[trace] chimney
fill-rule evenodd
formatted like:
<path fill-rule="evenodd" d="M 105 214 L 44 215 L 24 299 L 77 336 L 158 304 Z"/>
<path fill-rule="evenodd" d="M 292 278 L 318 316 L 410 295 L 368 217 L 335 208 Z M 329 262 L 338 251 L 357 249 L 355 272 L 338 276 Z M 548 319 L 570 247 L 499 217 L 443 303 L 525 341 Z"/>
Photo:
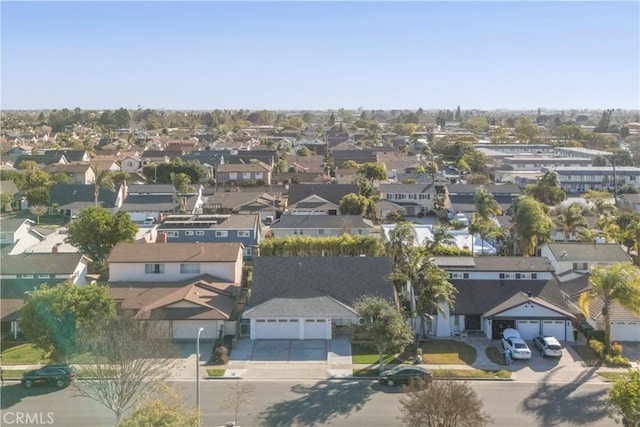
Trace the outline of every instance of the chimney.
<path fill-rule="evenodd" d="M 532 297 L 532 291 L 530 290 L 528 291 L 527 292 L 527 297 L 530 298 Z"/>
<path fill-rule="evenodd" d="M 56 243 L 52 248 L 52 252 L 53 254 L 57 254 L 59 249 L 60 243 Z"/>
<path fill-rule="evenodd" d="M 165 233 L 158 233 L 156 239 L 156 243 L 167 243 L 167 234 Z"/>

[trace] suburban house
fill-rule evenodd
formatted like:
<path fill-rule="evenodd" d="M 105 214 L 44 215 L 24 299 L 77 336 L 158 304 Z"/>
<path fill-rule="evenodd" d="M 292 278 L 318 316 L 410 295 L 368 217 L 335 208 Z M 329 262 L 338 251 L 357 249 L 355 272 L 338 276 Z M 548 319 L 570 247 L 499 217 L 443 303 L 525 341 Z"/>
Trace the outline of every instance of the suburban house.
<path fill-rule="evenodd" d="M 122 200 L 120 208 L 128 212 L 134 222 L 143 222 L 147 217 L 152 217 L 157 220 L 161 214 L 165 214 L 176 213 L 183 210 L 189 214 L 198 214 L 202 212 L 202 208 L 204 201 L 202 194 L 203 189 L 202 185 L 195 185 L 195 190 L 181 193 L 177 193 L 174 187 L 169 184 L 133 184 L 129 185 L 123 183 L 118 200 Z"/>
<path fill-rule="evenodd" d="M 383 298 L 398 306 L 398 300 L 393 283 L 386 278 L 392 271 L 391 259 L 386 257 L 256 257 L 254 261 L 254 268 L 251 295 L 247 309 L 241 317 L 250 323 L 250 339 L 330 339 L 343 328 L 358 322 L 359 317 L 354 308 L 356 301 L 363 296 L 374 296 Z"/>
<path fill-rule="evenodd" d="M 553 267 L 547 258 L 539 257 L 434 257 L 434 263 L 449 274 L 449 280 L 458 291 L 453 309 L 443 306 L 444 314 L 435 314 L 431 326 L 430 333 L 439 337 L 455 336 L 470 331 L 481 331 L 488 339 L 500 339 L 502 331 L 507 328 L 516 328 L 523 338 L 529 340 L 538 335 L 552 335 L 562 341 L 574 341 L 573 324 L 574 316 L 570 311 L 558 282 L 553 274 Z"/>
<path fill-rule="evenodd" d="M 243 183 L 256 183 L 260 181 L 267 185 L 271 185 L 271 178 L 272 170 L 271 166 L 261 162 L 255 162 L 257 163 L 239 164 L 221 164 L 218 166 L 217 177 L 218 184 L 223 186 L 236 185 L 240 185 Z"/>
<path fill-rule="evenodd" d="M 45 166 L 43 169 L 46 173 L 52 174 L 63 173 L 70 177 L 73 184 L 91 184 L 95 182 L 96 176 L 92 166 L 89 162 L 73 162 L 75 163 L 64 164 L 56 163 Z"/>
<path fill-rule="evenodd" d="M 167 337 L 176 340 L 195 340 L 199 328 L 204 327 L 201 337 L 205 339 L 214 339 L 224 335 L 235 335 L 237 319 L 242 310 L 242 302 L 245 297 L 241 289 L 242 271 L 242 245 L 238 243 L 118 243 L 108 257 L 110 292 L 121 308 L 132 312 L 137 319 L 155 321 L 166 333 Z"/>
<path fill-rule="evenodd" d="M 354 236 L 363 235 L 370 235 L 374 230 L 373 222 L 358 215 L 284 215 L 270 225 L 270 229 L 274 237 L 297 236 L 323 237 L 338 236 L 345 234 L 349 234 Z"/>
<path fill-rule="evenodd" d="M 251 259 L 259 246 L 261 238 L 261 222 L 258 214 L 250 214 L 244 215 L 234 214 L 232 215 L 167 215 L 162 217 L 156 228 L 157 234 L 164 233 L 167 243 L 182 242 L 218 242 L 222 243 L 237 242 L 243 244 L 243 254 L 245 259 Z"/>
<path fill-rule="evenodd" d="M 55 251 L 50 253 L 24 253 L 16 255 L 2 255 L 2 269 L 0 273 L 0 319 L 2 332 L 10 332 L 15 336 L 19 332 L 18 317 L 19 310 L 23 305 L 28 293 L 38 288 L 44 283 L 51 286 L 67 281 L 83 286 L 89 282 L 87 278 L 88 264 L 92 261 L 85 256 L 77 253 L 59 253 Z"/>
<path fill-rule="evenodd" d="M 136 173 L 142 170 L 144 163 L 142 158 L 136 155 L 130 155 L 132 156 L 127 156 L 122 159 L 120 164 L 121 170 L 126 172 L 132 174 Z"/>
<path fill-rule="evenodd" d="M 22 201 L 21 193 L 13 180 L 0 180 L 0 194 L 7 194 L 12 197 L 12 201 L 7 206 L 3 206 L 0 208 L 4 211 L 10 211 L 21 210 L 23 205 Z"/>
<path fill-rule="evenodd" d="M 434 210 L 439 196 L 443 208 L 447 207 L 446 185 L 440 184 L 383 184 L 381 183 L 379 187 L 380 191 L 380 200 L 387 200 L 404 208 L 408 216 L 416 216 L 422 214 L 426 214 Z"/>
<path fill-rule="evenodd" d="M 292 184 L 289 189 L 287 206 L 285 210 L 285 215 L 339 215 L 339 205 L 342 198 L 348 194 L 359 194 L 358 186 L 354 184 Z"/>
<path fill-rule="evenodd" d="M 64 164 L 68 164 L 69 162 L 63 154 L 46 154 L 42 155 L 22 155 L 18 156 L 14 163 L 14 168 L 19 169 L 22 162 L 29 161 L 34 162 L 38 165 L 42 166 L 57 163 Z"/>
<path fill-rule="evenodd" d="M 632 263 L 631 258 L 619 244 L 613 243 L 583 242 L 559 242 L 555 243 L 546 243 L 540 246 L 538 250 L 538 255 L 549 259 L 560 282 L 564 282 L 586 274 L 596 265 L 603 265 L 617 263 Z"/>
<path fill-rule="evenodd" d="M 622 194 L 618 196 L 618 200 L 619 206 L 622 209 L 631 211 L 640 212 L 640 194 L 636 194 L 632 193 L 633 194 Z"/>
<path fill-rule="evenodd" d="M 502 159 L 501 164 L 502 168 L 515 171 L 540 171 L 544 168 L 549 169 L 554 169 L 557 167 L 570 167 L 574 166 L 583 167 L 588 167 L 593 164 L 593 160 L 585 157 L 553 157 L 531 156 L 515 156 Z"/>
<path fill-rule="evenodd" d="M 3 218 L 0 222 L 0 248 L 2 248 L 4 254 L 13 255 L 25 252 L 26 249 L 39 242 L 45 239 L 45 234 L 40 230 L 35 227 L 35 222 L 29 219 L 19 218 Z"/>
<path fill-rule="evenodd" d="M 207 197 L 207 201 L 203 207 L 203 211 L 208 213 L 225 214 L 259 214 L 262 221 L 265 221 L 269 216 L 273 220 L 281 215 L 282 211 L 280 207 L 282 196 L 276 197 L 268 193 L 262 192 L 238 191 L 232 192 L 219 192 Z"/>
<path fill-rule="evenodd" d="M 394 203 L 388 200 L 383 199 L 379 200 L 375 203 L 375 216 L 378 220 L 383 221 L 387 218 L 389 214 L 395 214 L 399 215 L 403 217 L 407 215 L 407 209 L 400 205 Z"/>
<path fill-rule="evenodd" d="M 475 191 L 481 186 L 472 184 L 447 184 L 447 193 L 451 211 L 455 213 L 466 213 L 468 217 L 476 211 L 475 199 L 474 197 Z M 489 184 L 484 186 L 488 193 L 492 195 L 495 200 L 499 204 L 503 214 L 509 210 L 513 203 L 521 194 L 519 187 L 514 184 Z"/>
<path fill-rule="evenodd" d="M 72 217 L 80 210 L 84 208 L 95 207 L 95 195 L 94 197 L 95 186 L 91 184 L 55 184 L 49 187 L 49 192 L 51 204 L 56 204 L 58 211 L 67 216 Z M 116 201 L 120 190 L 114 191 L 100 187 L 98 195 L 98 206 L 109 210 L 114 214 L 117 209 Z"/>

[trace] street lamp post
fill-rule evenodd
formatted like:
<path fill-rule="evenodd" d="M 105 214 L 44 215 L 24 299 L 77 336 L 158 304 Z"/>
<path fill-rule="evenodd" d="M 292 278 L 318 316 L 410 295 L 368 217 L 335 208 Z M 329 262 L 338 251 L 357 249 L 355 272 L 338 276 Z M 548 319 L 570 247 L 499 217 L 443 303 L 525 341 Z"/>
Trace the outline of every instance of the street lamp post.
<path fill-rule="evenodd" d="M 199 370 L 200 348 L 200 336 L 204 328 L 200 327 L 197 334 L 196 347 L 196 396 L 197 404 L 198 422 L 198 426 L 200 426 L 200 375 Z"/>

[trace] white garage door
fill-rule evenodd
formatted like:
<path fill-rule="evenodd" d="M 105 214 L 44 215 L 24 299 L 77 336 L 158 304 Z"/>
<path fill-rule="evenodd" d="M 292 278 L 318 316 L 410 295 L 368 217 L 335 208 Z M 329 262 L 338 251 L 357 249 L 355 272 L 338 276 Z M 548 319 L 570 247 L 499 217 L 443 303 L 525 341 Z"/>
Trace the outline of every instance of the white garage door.
<path fill-rule="evenodd" d="M 217 338 L 218 334 L 217 324 L 216 321 L 206 321 L 184 320 L 180 320 L 178 321 L 173 321 L 173 339 L 185 339 L 196 340 L 199 328 L 203 327 L 204 329 L 200 335 L 201 339 L 213 339 Z"/>
<path fill-rule="evenodd" d="M 559 320 L 544 320 L 542 326 L 542 334 L 546 336 L 552 336 L 556 337 L 560 341 L 566 341 L 566 334 L 565 321 Z"/>
<path fill-rule="evenodd" d="M 255 339 L 299 339 L 299 324 L 298 319 L 256 319 L 256 324 Z"/>
<path fill-rule="evenodd" d="M 304 339 L 328 339 L 327 332 L 327 323 L 328 323 L 326 319 L 305 319 L 305 328 Z"/>
<path fill-rule="evenodd" d="M 517 329 L 520 333 L 522 339 L 527 340 L 531 340 L 536 336 L 540 334 L 540 320 L 517 320 Z"/>
<path fill-rule="evenodd" d="M 611 326 L 612 339 L 616 341 L 640 341 L 640 322 L 615 322 Z"/>

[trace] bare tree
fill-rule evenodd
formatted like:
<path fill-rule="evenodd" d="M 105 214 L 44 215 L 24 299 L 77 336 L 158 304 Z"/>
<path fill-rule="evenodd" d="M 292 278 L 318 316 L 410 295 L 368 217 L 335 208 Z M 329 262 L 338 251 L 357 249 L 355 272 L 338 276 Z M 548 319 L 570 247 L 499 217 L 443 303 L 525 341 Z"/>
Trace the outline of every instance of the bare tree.
<path fill-rule="evenodd" d="M 400 398 L 401 421 L 404 425 L 412 427 L 479 427 L 487 425 L 493 421 L 489 415 L 482 411 L 482 402 L 474 391 L 466 382 L 446 380 L 441 380 L 428 384 L 423 381 L 414 383 L 409 389 L 409 393 Z"/>
<path fill-rule="evenodd" d="M 141 398 L 146 396 L 158 382 L 166 378 L 175 361 L 174 346 L 162 336 L 154 321 L 139 321 L 126 314 L 118 318 L 104 323 L 99 327 L 82 335 L 82 349 L 90 354 L 90 359 L 84 370 L 84 376 L 91 377 L 91 380 L 80 380 L 75 382 L 75 386 L 80 395 L 87 397 L 103 405 L 114 412 L 117 425 L 125 412 Z"/>
<path fill-rule="evenodd" d="M 222 402 L 221 407 L 225 409 L 230 409 L 234 411 L 234 426 L 238 424 L 238 414 L 240 409 L 242 405 L 251 403 L 251 396 L 253 391 L 252 387 L 247 384 L 236 382 L 231 388 L 228 393 L 227 399 Z"/>

